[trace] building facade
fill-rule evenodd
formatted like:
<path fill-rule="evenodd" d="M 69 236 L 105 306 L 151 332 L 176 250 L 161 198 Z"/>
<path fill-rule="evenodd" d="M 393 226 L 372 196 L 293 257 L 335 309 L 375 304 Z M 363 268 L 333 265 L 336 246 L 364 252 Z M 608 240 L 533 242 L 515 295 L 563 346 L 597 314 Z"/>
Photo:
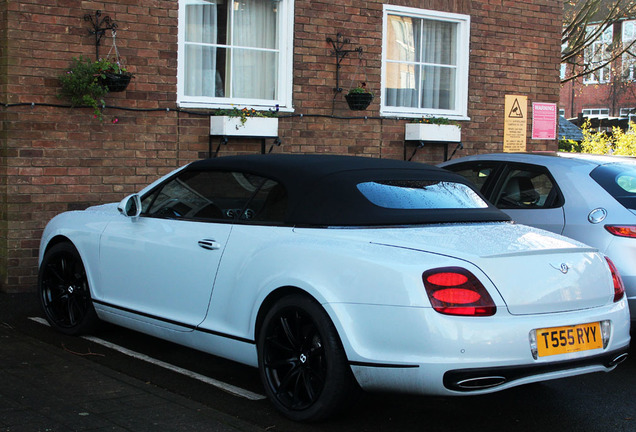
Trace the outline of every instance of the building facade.
<path fill-rule="evenodd" d="M 598 39 L 586 49 L 582 58 L 575 59 L 594 71 L 578 78 L 565 82 L 561 87 L 559 107 L 562 115 L 568 118 L 575 118 L 581 114 L 585 117 L 600 118 L 623 118 L 632 121 L 636 120 L 636 58 L 634 54 L 636 50 L 636 20 L 630 19 L 618 21 L 604 30 Z M 578 70 L 575 64 L 564 63 L 561 69 L 561 78 L 564 79 L 575 74 Z M 627 50 L 612 61 L 614 51 L 622 51 Z M 594 31 L 597 25 L 589 25 L 588 32 Z"/>
<path fill-rule="evenodd" d="M 180 165 L 207 156 L 267 151 L 293 153 L 326 153 L 402 159 L 432 163 L 443 161 L 445 146 L 405 144 L 405 125 L 412 119 L 427 116 L 443 117 L 460 122 L 462 147 L 456 155 L 503 150 L 504 96 L 510 94 L 527 96 L 528 101 L 558 103 L 561 18 L 561 2 L 554 0 L 397 0 L 389 1 L 215 0 L 91 1 L 69 0 L 11 0 L 0 3 L 0 131 L 2 200 L 0 210 L 0 291 L 8 292 L 32 290 L 36 287 L 39 238 L 48 219 L 61 212 L 119 200 Z M 100 120 L 90 108 L 73 106 L 60 95 L 60 76 L 68 72 L 73 58 L 117 55 L 134 77 L 125 91 L 108 93 L 99 105 Z M 210 132 L 211 114 L 246 107 L 261 112 L 278 111 L 278 141 L 256 137 L 229 137 L 226 141 Z M 344 96 L 353 87 L 364 87 L 375 94 L 367 109 L 350 111 Z M 555 150 L 557 142 L 528 139 L 527 150 Z"/>

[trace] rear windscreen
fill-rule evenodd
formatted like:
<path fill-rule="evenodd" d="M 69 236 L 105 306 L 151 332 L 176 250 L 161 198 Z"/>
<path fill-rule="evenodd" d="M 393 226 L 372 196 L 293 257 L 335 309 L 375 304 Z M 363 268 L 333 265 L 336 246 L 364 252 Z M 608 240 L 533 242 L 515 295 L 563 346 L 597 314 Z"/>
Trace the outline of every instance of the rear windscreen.
<path fill-rule="evenodd" d="M 607 165 L 599 166 L 590 173 L 591 177 L 621 204 L 628 209 L 636 209 L 636 165 L 618 164 L 609 164 Z"/>
<path fill-rule="evenodd" d="M 356 188 L 373 204 L 384 208 L 393 209 L 470 209 L 487 208 L 488 204 L 476 193 L 469 187 L 464 184 L 446 181 L 442 181 L 387 180 L 383 181 L 374 181 L 359 183 Z"/>

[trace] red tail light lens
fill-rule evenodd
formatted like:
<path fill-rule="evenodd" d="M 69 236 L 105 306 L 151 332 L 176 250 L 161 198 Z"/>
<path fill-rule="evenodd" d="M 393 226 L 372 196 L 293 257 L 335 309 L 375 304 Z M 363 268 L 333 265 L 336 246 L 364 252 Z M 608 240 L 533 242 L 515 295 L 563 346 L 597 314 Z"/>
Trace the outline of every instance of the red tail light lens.
<path fill-rule="evenodd" d="M 622 225 L 605 225 L 605 229 L 613 235 L 621 237 L 636 238 L 636 226 Z"/>
<path fill-rule="evenodd" d="M 429 270 L 423 273 L 423 282 L 429 298 L 433 307 L 437 312 L 448 315 L 471 316 L 493 316 L 496 312 L 496 307 L 490 295 L 480 281 L 468 270 L 458 267 L 448 267 Z"/>
<path fill-rule="evenodd" d="M 613 281 L 614 289 L 614 302 L 617 302 L 623 298 L 625 291 L 623 282 L 621 277 L 617 269 L 612 261 L 607 257 L 605 257 L 610 269 Z"/>

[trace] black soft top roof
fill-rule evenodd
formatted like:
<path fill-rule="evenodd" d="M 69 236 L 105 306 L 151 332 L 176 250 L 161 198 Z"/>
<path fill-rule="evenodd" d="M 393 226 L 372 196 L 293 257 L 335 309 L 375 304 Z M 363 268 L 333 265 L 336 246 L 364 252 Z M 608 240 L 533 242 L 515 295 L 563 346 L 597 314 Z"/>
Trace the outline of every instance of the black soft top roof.
<path fill-rule="evenodd" d="M 364 197 L 357 187 L 359 183 L 371 181 L 402 180 L 420 180 L 447 181 L 465 184 L 475 190 L 474 186 L 463 177 L 440 168 L 415 162 L 350 156 L 314 155 L 267 154 L 220 157 L 193 162 L 187 167 L 187 171 L 215 170 L 247 172 L 275 180 L 284 186 L 289 200 L 285 223 L 292 225 L 323 226 L 350 226 L 492 221 L 509 221 L 509 217 L 488 203 L 488 208 L 474 209 L 440 209 L 412 210 L 392 209 L 376 206 Z"/>

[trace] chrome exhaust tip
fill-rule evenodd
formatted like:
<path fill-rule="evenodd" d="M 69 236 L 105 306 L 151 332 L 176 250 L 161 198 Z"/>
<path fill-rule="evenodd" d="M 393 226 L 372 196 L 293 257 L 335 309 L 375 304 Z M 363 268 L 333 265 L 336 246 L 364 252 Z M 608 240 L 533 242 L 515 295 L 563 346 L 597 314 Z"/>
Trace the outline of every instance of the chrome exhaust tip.
<path fill-rule="evenodd" d="M 490 388 L 498 386 L 503 384 L 508 380 L 502 376 L 488 376 L 486 377 L 480 377 L 472 378 L 460 381 L 455 384 L 462 389 L 471 390 L 477 390 Z"/>
<path fill-rule="evenodd" d="M 623 362 L 627 359 L 628 355 L 628 353 L 622 353 L 609 362 L 609 365 L 610 367 L 615 366 Z"/>

